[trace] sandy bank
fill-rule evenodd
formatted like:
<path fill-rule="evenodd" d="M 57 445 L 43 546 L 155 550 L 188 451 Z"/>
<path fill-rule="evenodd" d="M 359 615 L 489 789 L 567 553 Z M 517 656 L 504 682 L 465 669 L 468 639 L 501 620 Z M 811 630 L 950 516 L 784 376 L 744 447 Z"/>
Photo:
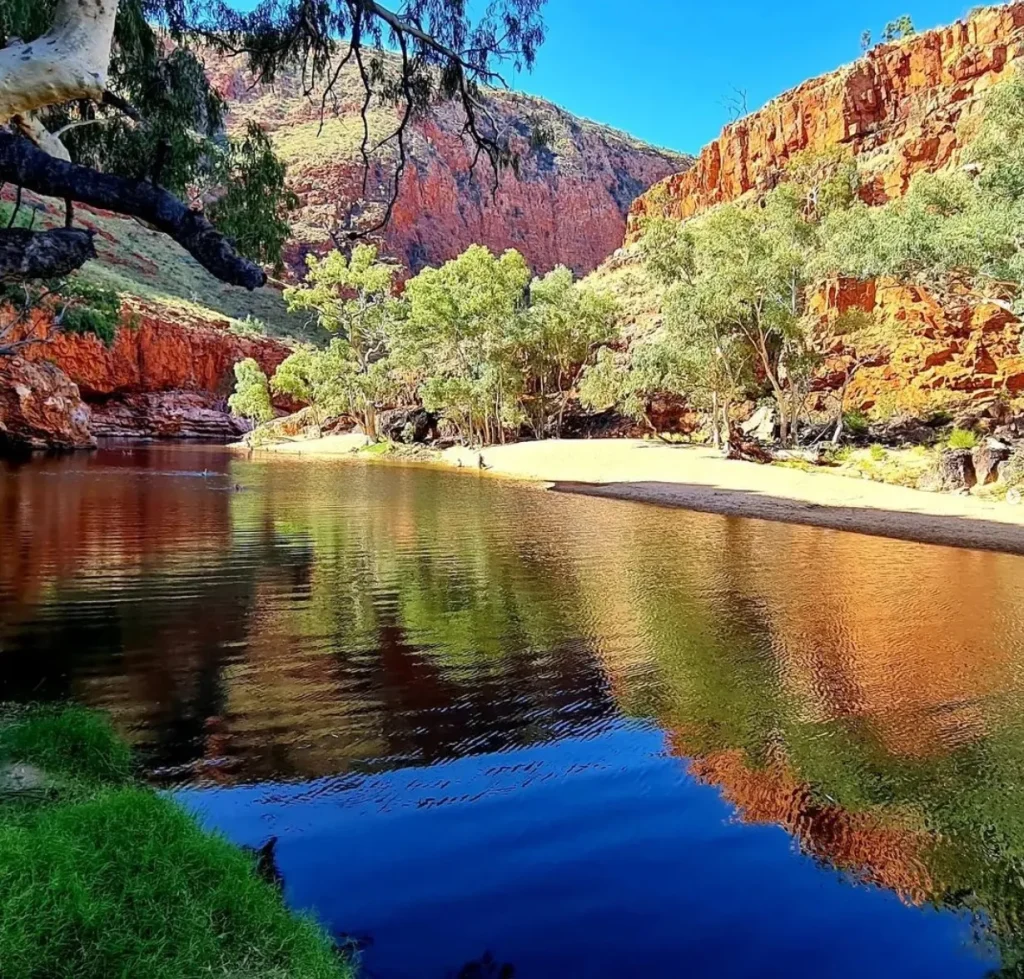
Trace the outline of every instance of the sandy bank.
<path fill-rule="evenodd" d="M 736 516 L 802 524 L 938 544 L 1024 553 L 1024 508 L 970 497 L 930 493 L 817 471 L 813 472 L 727 461 L 710 449 L 637 440 L 556 440 L 489 447 L 483 451 L 454 448 L 439 455 L 439 463 L 470 473 L 478 473 L 481 453 L 489 474 L 548 484 L 551 489 Z M 314 457 L 348 455 L 362 443 L 361 437 L 348 435 L 274 446 L 272 450 Z"/>

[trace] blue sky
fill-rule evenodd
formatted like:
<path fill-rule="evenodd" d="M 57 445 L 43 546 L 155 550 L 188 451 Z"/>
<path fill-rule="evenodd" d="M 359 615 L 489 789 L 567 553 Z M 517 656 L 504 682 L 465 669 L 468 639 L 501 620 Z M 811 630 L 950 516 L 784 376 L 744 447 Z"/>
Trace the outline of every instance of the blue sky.
<path fill-rule="evenodd" d="M 855 3 L 832 0 L 625 0 L 547 0 L 545 17 L 547 36 L 532 73 L 506 75 L 513 86 L 556 102 L 574 113 L 625 130 L 648 142 L 695 154 L 732 116 L 729 104 L 743 90 L 750 110 L 806 79 L 858 58 L 862 31 L 869 28 L 877 38 L 886 22 L 908 13 L 919 30 L 953 22 L 974 5 L 963 0 L 861 0 Z M 255 0 L 236 0 L 238 7 L 251 7 Z"/>
<path fill-rule="evenodd" d="M 545 18 L 548 35 L 533 72 L 516 77 L 515 86 L 558 103 L 575 113 L 628 131 L 649 142 L 692 153 L 715 136 L 732 115 L 726 103 L 738 89 L 745 90 L 750 110 L 806 79 L 842 65 L 859 57 L 861 32 L 869 28 L 877 38 L 886 22 L 908 13 L 919 30 L 952 22 L 973 6 L 963 0 L 838 2 L 829 0 L 626 0 L 548 0 Z M 630 19 L 623 23 L 624 8 Z"/>

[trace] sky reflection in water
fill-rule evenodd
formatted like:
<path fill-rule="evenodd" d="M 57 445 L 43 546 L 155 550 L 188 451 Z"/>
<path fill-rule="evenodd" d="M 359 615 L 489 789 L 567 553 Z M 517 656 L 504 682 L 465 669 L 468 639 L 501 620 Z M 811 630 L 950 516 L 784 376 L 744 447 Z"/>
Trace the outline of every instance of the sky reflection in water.
<path fill-rule="evenodd" d="M 0 652 L 5 696 L 68 696 L 112 709 L 146 753 L 153 776 L 240 843 L 276 836 L 289 899 L 342 933 L 360 937 L 368 976 L 445 976 L 488 950 L 522 976 L 985 975 L 998 955 L 1012 969 L 1021 918 L 1024 803 L 1016 786 L 1024 749 L 1020 670 L 1024 617 L 1016 602 L 1022 559 L 550 494 L 472 476 L 378 466 L 234 460 L 218 449 L 117 449 L 0 472 L 0 504 L 11 539 L 0 551 Z"/>

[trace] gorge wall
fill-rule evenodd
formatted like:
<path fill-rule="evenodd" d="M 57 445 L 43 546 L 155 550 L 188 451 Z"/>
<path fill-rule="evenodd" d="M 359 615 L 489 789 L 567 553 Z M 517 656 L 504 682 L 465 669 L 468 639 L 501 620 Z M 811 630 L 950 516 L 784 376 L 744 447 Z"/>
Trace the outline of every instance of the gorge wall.
<path fill-rule="evenodd" d="M 987 92 L 1024 63 L 1024 2 L 979 9 L 963 22 L 876 47 L 854 63 L 788 91 L 754 113 L 725 127 L 720 136 L 702 150 L 692 167 L 657 184 L 637 199 L 630 210 L 626 245 L 594 275 L 597 282 L 608 284 L 623 300 L 629 337 L 647 336 L 660 327 L 660 287 L 648 279 L 632 248 L 649 218 L 689 219 L 725 202 L 755 199 L 775 186 L 793 159 L 843 151 L 855 158 L 861 177 L 861 196 L 874 206 L 903 195 L 913 175 L 959 165 L 961 151 L 978 131 Z M 848 388 L 847 405 L 883 418 L 895 414 L 922 416 L 938 411 L 974 413 L 999 400 L 1015 402 L 1024 398 L 1024 361 L 1019 318 L 1001 307 L 949 296 L 940 301 L 917 286 L 893 281 L 863 282 L 845 280 L 830 283 L 810 301 L 821 320 L 827 361 L 816 383 L 819 409 L 842 387 L 847 368 L 865 355 L 832 338 L 828 328 L 840 314 L 857 309 L 871 315 L 885 341 L 874 345 Z"/>
<path fill-rule="evenodd" d="M 563 263 L 581 275 L 594 269 L 621 244 L 630 204 L 656 181 L 688 167 L 692 158 L 652 147 L 618 131 L 581 119 L 544 100 L 513 92 L 486 90 L 483 97 L 495 125 L 518 158 L 517 172 L 503 170 L 495 188 L 492 169 L 484 158 L 472 170 L 473 148 L 462 132 L 465 122 L 462 106 L 441 102 L 411 123 L 408 135 L 408 162 L 391 222 L 380 234 L 381 249 L 412 273 L 451 259 L 476 242 L 497 252 L 516 247 L 539 274 Z M 207 56 L 207 71 L 230 105 L 229 128 L 239 128 L 254 119 L 269 132 L 282 159 L 288 164 L 290 184 L 301 200 L 288 265 L 301 274 L 303 254 L 332 247 L 329 231 L 337 228 L 351 204 L 355 215 L 379 215 L 393 176 L 395 159 L 386 149 L 374 155 L 366 186 L 359 147 L 363 131 L 358 111 L 363 97 L 354 72 L 342 71 L 322 121 L 320 96 L 307 97 L 297 77 L 281 76 L 272 87 L 254 86 L 241 61 Z M 368 117 L 374 142 L 393 132 L 398 116 L 395 107 L 374 106 Z"/>
<path fill-rule="evenodd" d="M 757 111 L 725 127 L 720 137 L 703 149 L 692 168 L 667 178 L 639 197 L 630 210 L 627 239 L 636 240 L 646 217 L 688 218 L 718 204 L 770 189 L 797 153 L 821 153 L 843 147 L 856 157 L 864 176 L 862 194 L 869 203 L 880 203 L 902 194 L 915 172 L 939 169 L 956 162 L 958 152 L 972 133 L 984 93 L 1014 68 L 1024 54 L 1024 2 L 979 9 L 965 21 L 888 44 L 879 45 L 853 64 L 805 83 L 775 99 Z"/>
<path fill-rule="evenodd" d="M 49 341 L 23 348 L 21 357 L 0 359 L 0 432 L 6 429 L 8 441 L 30 448 L 56 447 L 71 448 L 90 445 L 94 436 L 170 438 L 231 438 L 245 430 L 227 411 L 227 398 L 234 384 L 233 364 L 250 356 L 270 375 L 290 352 L 289 346 L 271 338 L 239 336 L 206 321 L 192 321 L 180 314 L 173 321 L 144 306 L 132 306 L 110 347 L 92 334 L 56 332 Z M 19 331 L 18 338 L 46 337 L 52 326 L 44 316 L 35 316 Z"/>

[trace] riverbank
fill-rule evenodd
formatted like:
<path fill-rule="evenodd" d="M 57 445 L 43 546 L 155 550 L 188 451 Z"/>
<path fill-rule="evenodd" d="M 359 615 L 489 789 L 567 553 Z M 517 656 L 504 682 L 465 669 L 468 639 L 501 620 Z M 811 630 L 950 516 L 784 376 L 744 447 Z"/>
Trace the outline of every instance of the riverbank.
<path fill-rule="evenodd" d="M 257 875 L 253 859 L 224 839 L 204 832 L 191 816 L 170 799 L 133 780 L 131 754 L 103 716 L 74 708 L 0 711 L 0 956 L 4 979 L 107 979 L 112 976 L 144 976 L 148 979 L 229 979 L 351 979 L 353 972 L 318 925 L 288 911 L 276 889 Z"/>
<path fill-rule="evenodd" d="M 1024 507 L 967 496 L 933 493 L 828 473 L 724 460 L 714 449 L 641 440 L 598 439 L 525 442 L 477 450 L 456 447 L 440 453 L 424 453 L 416 459 L 460 470 L 541 483 L 554 490 L 682 508 L 725 515 L 793 523 L 928 543 L 1024 554 Z M 362 436 L 338 435 L 269 445 L 258 450 L 312 458 L 370 458 L 358 449 L 366 444 Z"/>

